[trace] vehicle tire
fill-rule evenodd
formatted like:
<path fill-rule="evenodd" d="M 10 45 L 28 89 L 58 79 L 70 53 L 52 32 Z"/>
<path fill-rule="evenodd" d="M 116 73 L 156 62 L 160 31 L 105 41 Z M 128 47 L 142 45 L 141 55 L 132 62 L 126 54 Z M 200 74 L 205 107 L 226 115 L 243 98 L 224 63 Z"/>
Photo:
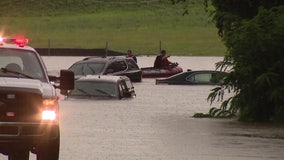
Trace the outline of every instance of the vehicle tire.
<path fill-rule="evenodd" d="M 50 141 L 50 142 L 46 144 L 41 146 L 37 154 L 37 160 L 58 160 L 59 158 L 59 151 L 60 141 L 60 137 L 58 136 L 59 137 L 55 139 Z"/>
<path fill-rule="evenodd" d="M 12 153 L 8 155 L 8 160 L 29 160 L 29 151 L 27 150 L 25 151 L 16 151 L 16 153 Z"/>

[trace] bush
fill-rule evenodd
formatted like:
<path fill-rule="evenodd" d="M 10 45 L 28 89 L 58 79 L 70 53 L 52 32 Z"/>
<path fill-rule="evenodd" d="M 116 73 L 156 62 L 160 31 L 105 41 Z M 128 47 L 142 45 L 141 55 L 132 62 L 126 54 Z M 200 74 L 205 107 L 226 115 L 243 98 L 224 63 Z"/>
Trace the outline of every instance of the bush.
<path fill-rule="evenodd" d="M 253 19 L 244 19 L 237 25 L 235 29 L 229 29 L 224 31 L 223 38 L 228 49 L 228 53 L 225 57 L 223 61 L 217 64 L 217 68 L 222 69 L 228 67 L 231 69 L 229 74 L 221 87 L 217 88 L 209 95 L 209 99 L 217 95 L 223 96 L 224 90 L 227 89 L 233 90 L 236 94 L 232 99 L 234 103 L 226 103 L 231 105 L 230 109 L 236 110 L 240 111 L 239 119 L 243 121 L 261 121 L 280 120 L 284 115 L 284 83 L 283 79 L 284 71 L 284 48 L 283 44 L 284 40 L 284 6 L 278 6 L 270 9 L 260 8 L 258 13 Z"/>

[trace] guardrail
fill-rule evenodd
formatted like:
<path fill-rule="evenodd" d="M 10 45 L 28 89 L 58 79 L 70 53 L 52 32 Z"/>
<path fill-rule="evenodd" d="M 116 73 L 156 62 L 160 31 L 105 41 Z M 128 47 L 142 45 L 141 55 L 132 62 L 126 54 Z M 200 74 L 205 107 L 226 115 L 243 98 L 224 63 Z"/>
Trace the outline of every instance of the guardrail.
<path fill-rule="evenodd" d="M 124 53 L 116 51 L 111 50 L 107 50 L 103 48 L 91 49 L 86 49 L 68 48 L 35 48 L 36 51 L 42 56 L 117 56 L 126 55 L 126 53 Z"/>

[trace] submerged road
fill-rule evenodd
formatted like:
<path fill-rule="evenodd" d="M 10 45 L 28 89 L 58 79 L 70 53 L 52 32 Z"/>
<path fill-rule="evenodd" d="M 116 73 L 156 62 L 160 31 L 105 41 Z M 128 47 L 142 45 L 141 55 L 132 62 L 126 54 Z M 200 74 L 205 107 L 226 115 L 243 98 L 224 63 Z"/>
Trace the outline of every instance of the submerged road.
<path fill-rule="evenodd" d="M 137 96 L 135 99 L 127 100 L 112 100 L 108 101 L 104 100 L 67 100 L 61 99 L 60 104 L 61 145 L 60 148 L 60 160 L 229 160 L 284 160 L 284 126 L 274 124 L 240 123 L 233 119 L 206 119 L 192 118 L 192 115 L 197 112 L 208 112 L 210 106 L 206 99 L 209 92 L 212 86 L 173 86 L 163 85 L 159 86 L 155 85 L 154 79 L 143 79 L 142 83 L 134 83 Z M 200 69 L 210 69 L 215 65 L 211 63 L 221 58 L 212 57 L 172 57 L 173 61 L 178 61 L 183 68 Z M 44 59 L 47 63 L 47 68 L 59 70 L 59 66 L 68 66 L 77 58 L 71 57 L 48 57 Z M 139 57 L 138 61 L 141 67 L 148 66 L 154 57 Z M 0 160 L 8 159 L 1 155 Z M 35 160 L 35 156 L 32 154 L 30 159 Z"/>
<path fill-rule="evenodd" d="M 62 101 L 61 116 L 62 141 L 61 148 L 60 159 L 65 160 L 75 160 L 79 159 L 90 160 L 168 160 L 229 160 L 284 160 L 284 126 L 263 124 L 244 124 L 232 119 L 200 119 L 191 117 L 197 111 L 206 112 L 209 107 L 205 99 L 205 93 L 202 97 L 203 92 L 207 91 L 210 87 L 156 86 L 152 85 L 154 81 L 149 79 L 141 83 L 136 83 L 137 98 L 132 100 L 112 101 L 72 100 Z M 187 97 L 181 97 L 186 94 L 191 95 Z M 167 98 L 161 95 L 167 93 Z M 193 96 L 197 94 L 202 96 Z"/>

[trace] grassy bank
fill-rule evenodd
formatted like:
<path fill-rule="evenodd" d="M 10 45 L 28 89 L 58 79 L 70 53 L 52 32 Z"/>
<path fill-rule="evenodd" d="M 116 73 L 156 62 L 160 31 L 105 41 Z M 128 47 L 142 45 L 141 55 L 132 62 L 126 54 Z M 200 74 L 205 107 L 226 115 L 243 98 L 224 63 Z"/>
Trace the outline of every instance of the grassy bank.
<path fill-rule="evenodd" d="M 38 0 L 34 2 L 34 12 L 29 8 L 31 4 L 25 4 L 23 0 L 20 5 L 15 7 L 18 11 L 9 10 L 10 14 L 6 12 L 1 15 L 0 25 L 1 32 L 5 35 L 26 35 L 30 40 L 30 45 L 37 47 L 48 47 L 49 41 L 51 47 L 74 48 L 105 48 L 107 45 L 109 49 L 124 52 L 128 49 L 132 49 L 137 54 L 157 54 L 160 48 L 166 49 L 172 55 L 200 55 L 211 56 L 224 54 L 225 48 L 217 35 L 217 31 L 207 14 L 203 9 L 202 0 L 196 0 L 196 3 L 189 5 L 189 14 L 182 17 L 182 6 L 173 6 L 167 1 L 155 1 L 147 3 L 132 3 L 136 1 L 119 1 L 120 3 L 105 2 L 103 3 L 95 3 L 95 1 L 85 0 L 86 5 L 69 3 L 67 5 L 68 0 L 56 2 L 61 4 L 51 3 L 58 7 L 45 8 L 42 4 L 47 2 Z M 6 0 L 0 2 L 1 7 Z M 11 5 L 9 0 L 5 5 Z"/>

